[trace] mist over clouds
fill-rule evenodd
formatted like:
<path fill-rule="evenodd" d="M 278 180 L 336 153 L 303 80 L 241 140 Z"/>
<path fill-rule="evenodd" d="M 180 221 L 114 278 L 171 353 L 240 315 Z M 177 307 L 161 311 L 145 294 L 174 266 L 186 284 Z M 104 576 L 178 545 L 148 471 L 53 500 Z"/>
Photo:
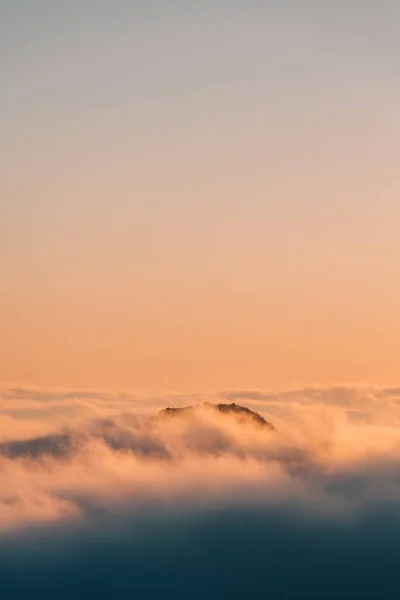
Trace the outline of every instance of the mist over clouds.
<path fill-rule="evenodd" d="M 0 576 L 5 598 L 20 598 L 37 593 L 42 598 L 98 597 L 117 598 L 130 594 L 142 598 L 170 597 L 177 598 L 397 598 L 398 589 L 396 569 L 400 546 L 400 472 L 399 468 L 400 430 L 400 390 L 365 385 L 357 387 L 314 387 L 277 393 L 241 390 L 150 398 L 127 393 L 51 390 L 13 386 L 0 390 Z M 257 411 L 277 428 L 274 432 L 203 406 L 203 402 L 235 402 Z M 157 412 L 166 406 L 177 407 L 195 405 L 197 409 L 164 419 Z"/>

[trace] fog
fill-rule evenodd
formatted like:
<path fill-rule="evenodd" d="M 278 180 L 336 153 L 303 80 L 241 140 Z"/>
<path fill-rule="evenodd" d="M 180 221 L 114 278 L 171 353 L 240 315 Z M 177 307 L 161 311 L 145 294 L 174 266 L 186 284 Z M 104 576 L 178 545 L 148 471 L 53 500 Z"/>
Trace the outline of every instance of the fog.
<path fill-rule="evenodd" d="M 395 562 L 400 548 L 400 474 L 398 458 L 400 443 L 400 390 L 375 388 L 371 386 L 326 388 L 320 387 L 284 392 L 240 391 L 147 398 L 126 394 L 32 389 L 13 386 L 0 391 L 0 579 L 6 598 L 40 594 L 41 598 L 98 597 L 118 598 L 136 594 L 140 598 L 294 598 L 399 597 Z M 257 411 L 277 429 L 271 430 L 203 406 L 203 402 L 235 402 Z M 166 419 L 158 416 L 159 408 L 190 405 L 198 408 Z"/>

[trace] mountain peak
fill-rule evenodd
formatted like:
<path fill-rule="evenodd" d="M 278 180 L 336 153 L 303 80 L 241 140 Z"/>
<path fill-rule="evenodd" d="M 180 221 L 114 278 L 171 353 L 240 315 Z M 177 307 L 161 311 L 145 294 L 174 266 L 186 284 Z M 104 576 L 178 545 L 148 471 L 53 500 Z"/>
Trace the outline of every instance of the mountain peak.
<path fill-rule="evenodd" d="M 189 406 L 176 408 L 167 407 L 159 412 L 159 417 L 174 417 L 182 415 L 187 416 L 193 413 L 196 409 L 203 408 L 221 413 L 225 415 L 233 415 L 241 421 L 254 424 L 260 427 L 269 429 L 271 431 L 276 431 L 276 428 L 262 416 L 256 412 L 246 407 L 238 405 L 235 403 L 220 403 L 214 404 L 209 402 L 205 402 L 200 405 Z"/>

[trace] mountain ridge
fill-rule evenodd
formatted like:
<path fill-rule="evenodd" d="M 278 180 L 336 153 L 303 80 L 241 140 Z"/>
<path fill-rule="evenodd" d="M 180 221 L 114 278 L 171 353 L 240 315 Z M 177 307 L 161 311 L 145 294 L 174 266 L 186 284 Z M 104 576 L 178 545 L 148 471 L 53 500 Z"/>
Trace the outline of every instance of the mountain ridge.
<path fill-rule="evenodd" d="M 180 415 L 187 415 L 192 413 L 197 409 L 202 407 L 210 410 L 214 410 L 223 414 L 231 414 L 243 421 L 255 424 L 262 428 L 267 428 L 271 431 L 277 431 L 273 424 L 268 421 L 258 413 L 246 407 L 234 403 L 222 403 L 214 404 L 209 402 L 205 402 L 199 405 L 180 407 L 168 407 L 159 411 L 158 416 L 162 418 L 165 417 L 174 417 Z"/>

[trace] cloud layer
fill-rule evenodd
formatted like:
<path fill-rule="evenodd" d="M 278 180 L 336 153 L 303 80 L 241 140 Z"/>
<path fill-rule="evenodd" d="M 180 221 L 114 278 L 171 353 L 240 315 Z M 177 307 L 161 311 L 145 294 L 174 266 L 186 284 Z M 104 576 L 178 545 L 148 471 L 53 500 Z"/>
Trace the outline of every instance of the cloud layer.
<path fill-rule="evenodd" d="M 304 598 L 397 597 L 396 562 L 400 548 L 400 473 L 398 463 L 400 444 L 400 390 L 365 386 L 353 387 L 315 387 L 278 393 L 245 390 L 148 398 L 125 394 L 10 387 L 0 389 L 0 579 L 8 598 L 39 594 L 41 598 L 118 597 L 136 593 L 138 597 L 209 598 Z M 256 410 L 277 427 L 274 433 L 200 407 L 191 414 L 167 420 L 155 418 L 160 407 L 194 405 L 204 402 L 236 402 Z"/>

